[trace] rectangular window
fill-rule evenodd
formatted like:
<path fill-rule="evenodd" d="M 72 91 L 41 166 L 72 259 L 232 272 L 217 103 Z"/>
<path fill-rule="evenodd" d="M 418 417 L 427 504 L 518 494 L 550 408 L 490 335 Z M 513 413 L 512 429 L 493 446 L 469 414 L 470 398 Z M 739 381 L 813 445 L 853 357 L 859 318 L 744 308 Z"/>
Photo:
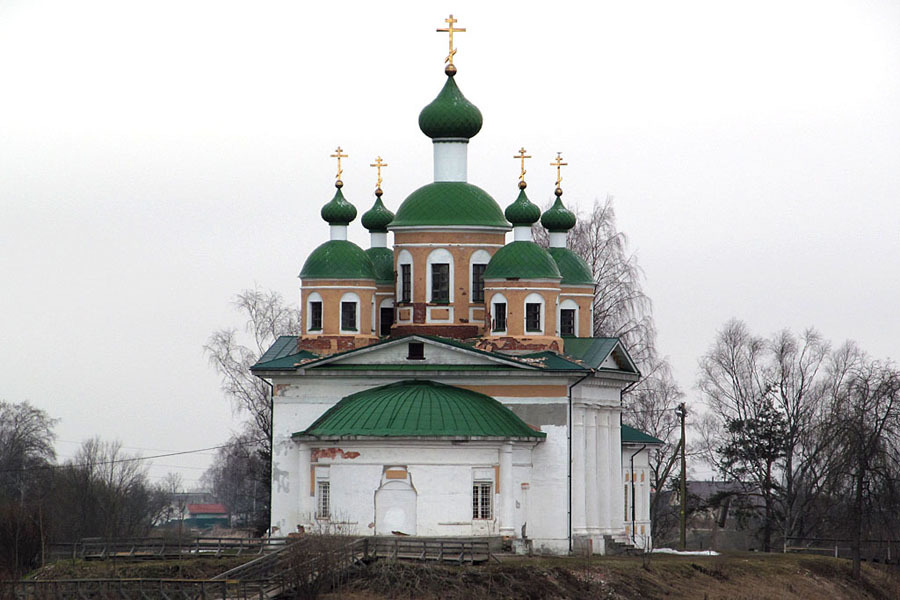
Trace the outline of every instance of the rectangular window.
<path fill-rule="evenodd" d="M 394 321 L 394 311 L 393 307 L 382 307 L 380 310 L 380 336 L 389 336 L 391 327 Z"/>
<path fill-rule="evenodd" d="M 316 507 L 316 519 L 326 519 L 330 518 L 330 482 L 326 480 L 317 480 Z"/>
<path fill-rule="evenodd" d="M 355 302 L 341 302 L 341 329 L 345 331 L 357 331 L 357 326 L 356 312 L 357 303 Z"/>
<path fill-rule="evenodd" d="M 310 309 L 309 330 L 314 331 L 322 330 L 322 302 L 315 301 L 309 303 Z"/>
<path fill-rule="evenodd" d="M 493 483 L 477 481 L 473 483 L 473 519 L 492 519 L 493 489 Z"/>
<path fill-rule="evenodd" d="M 576 335 L 575 328 L 575 309 L 561 309 L 560 314 L 560 333 L 564 336 L 572 336 Z"/>
<path fill-rule="evenodd" d="M 424 351 L 424 342 L 410 342 L 408 345 L 408 353 L 407 360 L 425 360 Z"/>
<path fill-rule="evenodd" d="M 507 327 L 506 323 L 507 319 L 506 303 L 494 303 L 493 327 L 493 331 L 505 331 Z"/>
<path fill-rule="evenodd" d="M 401 269 L 401 297 L 400 301 L 404 303 L 411 303 L 411 264 L 404 264 L 400 265 Z"/>
<path fill-rule="evenodd" d="M 431 265 L 432 282 L 431 295 L 431 302 L 436 303 L 449 303 L 449 263 L 435 263 Z"/>
<path fill-rule="evenodd" d="M 526 331 L 531 332 L 541 332 L 541 303 L 526 303 L 525 308 L 526 316 Z"/>
<path fill-rule="evenodd" d="M 471 302 L 484 302 L 484 281 L 483 276 L 486 266 L 485 264 L 472 264 L 472 281 Z"/>

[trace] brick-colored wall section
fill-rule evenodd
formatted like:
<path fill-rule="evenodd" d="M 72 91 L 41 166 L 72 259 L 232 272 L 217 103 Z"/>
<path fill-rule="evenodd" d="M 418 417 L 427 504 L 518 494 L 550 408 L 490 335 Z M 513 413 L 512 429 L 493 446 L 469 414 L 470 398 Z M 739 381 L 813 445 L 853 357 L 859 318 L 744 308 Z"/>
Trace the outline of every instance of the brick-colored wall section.
<path fill-rule="evenodd" d="M 429 335 L 459 339 L 467 339 L 477 337 L 479 333 L 479 328 L 474 325 L 396 325 L 391 330 L 392 336 L 399 336 L 415 334 Z"/>
<path fill-rule="evenodd" d="M 317 336 L 303 336 L 298 344 L 300 349 L 310 351 L 320 355 L 326 355 L 362 347 L 378 342 L 378 338 L 374 336 L 337 336 L 319 335 Z"/>
<path fill-rule="evenodd" d="M 551 350 L 557 352 L 562 352 L 562 340 L 554 336 L 537 336 L 533 337 L 498 337 L 486 338 L 479 340 L 476 344 L 476 348 L 493 352 L 499 351 L 503 352 L 508 351 L 532 351 Z"/>

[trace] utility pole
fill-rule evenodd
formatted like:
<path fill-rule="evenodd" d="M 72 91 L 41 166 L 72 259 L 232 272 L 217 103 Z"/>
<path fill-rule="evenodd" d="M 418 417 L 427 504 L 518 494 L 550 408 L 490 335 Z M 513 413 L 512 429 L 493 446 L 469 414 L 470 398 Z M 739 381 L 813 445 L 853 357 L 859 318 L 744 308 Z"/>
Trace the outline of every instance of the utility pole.
<path fill-rule="evenodd" d="M 686 458 L 685 451 L 686 441 L 685 430 L 686 408 L 684 403 L 680 403 L 677 412 L 680 418 L 681 434 L 680 446 L 681 460 L 680 502 L 680 542 L 681 550 L 686 550 Z"/>

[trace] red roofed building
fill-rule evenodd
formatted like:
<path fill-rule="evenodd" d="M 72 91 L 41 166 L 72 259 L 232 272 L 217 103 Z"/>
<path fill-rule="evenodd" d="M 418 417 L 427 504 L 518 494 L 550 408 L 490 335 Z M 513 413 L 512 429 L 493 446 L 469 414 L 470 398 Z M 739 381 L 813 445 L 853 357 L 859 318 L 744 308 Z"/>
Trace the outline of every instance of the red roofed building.
<path fill-rule="evenodd" d="M 225 505 L 218 503 L 196 503 L 192 504 L 187 504 L 187 515 L 184 520 L 184 524 L 189 527 L 201 529 L 207 529 L 215 526 L 228 527 L 230 523 L 230 518 Z"/>

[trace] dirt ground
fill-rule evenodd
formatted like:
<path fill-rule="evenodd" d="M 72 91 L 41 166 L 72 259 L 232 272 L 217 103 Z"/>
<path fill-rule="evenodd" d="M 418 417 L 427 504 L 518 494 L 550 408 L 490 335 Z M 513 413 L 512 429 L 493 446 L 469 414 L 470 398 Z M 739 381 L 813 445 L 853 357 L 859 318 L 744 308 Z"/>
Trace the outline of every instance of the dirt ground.
<path fill-rule="evenodd" d="M 880 565 L 863 565 L 862 581 L 853 581 L 849 561 L 815 556 L 749 553 L 708 557 L 689 557 L 654 555 L 648 562 L 639 557 L 583 558 L 512 558 L 499 565 L 460 568 L 418 564 L 380 562 L 365 567 L 339 589 L 322 597 L 331 600 L 375 600 L 408 598 L 477 600 L 481 598 L 508 599 L 593 598 L 615 600 L 803 600 L 809 599 L 894 600 L 900 597 L 900 567 Z"/>

